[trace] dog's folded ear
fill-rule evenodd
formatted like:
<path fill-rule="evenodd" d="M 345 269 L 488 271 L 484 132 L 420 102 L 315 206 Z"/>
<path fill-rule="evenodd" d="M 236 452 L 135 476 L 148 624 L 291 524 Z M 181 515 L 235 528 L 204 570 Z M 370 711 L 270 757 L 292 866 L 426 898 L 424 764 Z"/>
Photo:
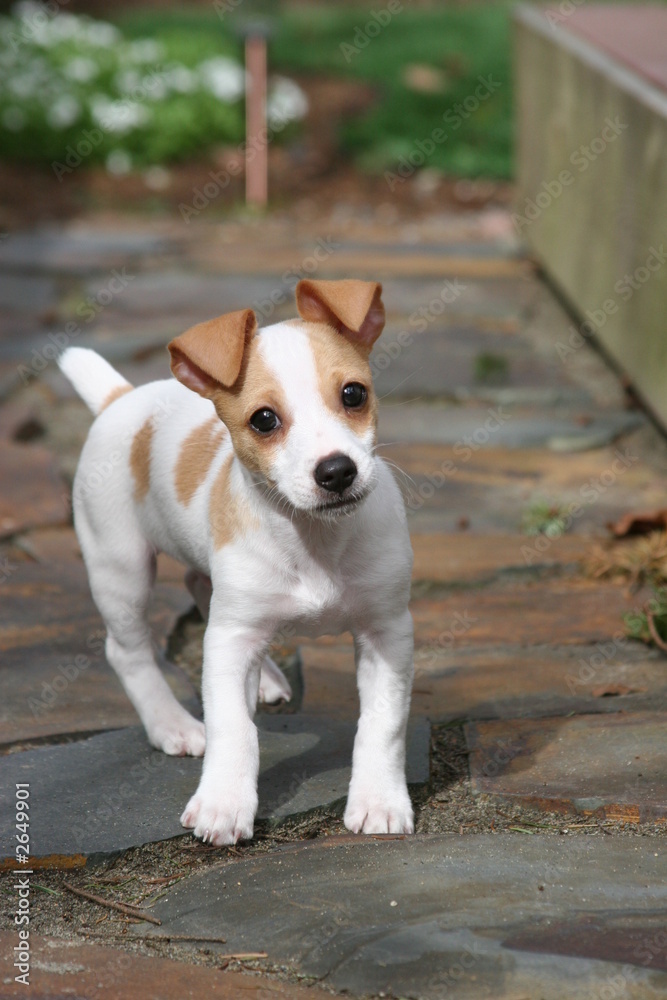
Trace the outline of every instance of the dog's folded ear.
<path fill-rule="evenodd" d="M 385 309 L 382 300 L 382 285 L 377 282 L 368 282 L 352 279 L 333 281 L 324 281 L 304 279 L 299 282 L 296 288 L 296 301 L 299 314 L 303 319 L 313 322 L 323 322 L 332 326 L 351 340 L 370 349 L 383 330 L 385 322 Z"/>
<path fill-rule="evenodd" d="M 171 357 L 171 369 L 176 378 L 189 388 L 208 398 L 222 387 L 228 388 L 234 385 L 240 373 L 246 345 L 256 331 L 257 321 L 252 308 L 222 315 L 214 319 L 196 325 L 171 341 L 168 346 Z"/>

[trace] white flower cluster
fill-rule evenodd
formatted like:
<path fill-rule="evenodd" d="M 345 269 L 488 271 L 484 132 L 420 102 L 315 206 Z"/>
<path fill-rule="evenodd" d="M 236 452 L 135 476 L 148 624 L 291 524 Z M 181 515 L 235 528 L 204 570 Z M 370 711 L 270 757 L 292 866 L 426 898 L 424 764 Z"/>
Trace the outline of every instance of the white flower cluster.
<path fill-rule="evenodd" d="M 245 70 L 236 60 L 225 56 L 209 57 L 192 66 L 170 59 L 163 45 L 154 39 L 127 40 L 114 25 L 99 20 L 63 12 L 58 5 L 67 0 L 22 0 L 8 16 L 0 16 L 0 141 L 5 149 L 11 144 L 9 134 L 15 134 L 14 148 L 30 129 L 53 134 L 52 145 L 58 143 L 57 133 L 90 127 L 102 130 L 108 168 L 116 173 L 121 164 L 131 170 L 132 157 L 124 147 L 132 136 L 139 138 L 160 127 L 159 112 L 175 100 L 191 99 L 193 117 L 202 101 L 214 99 L 222 105 L 234 106 L 242 99 L 245 89 Z M 308 107 L 304 92 L 291 80 L 277 77 L 270 85 L 267 113 L 270 126 L 303 119 Z M 179 122 L 185 131 L 189 125 L 188 113 L 170 116 L 169 127 Z M 222 142 L 231 136 L 221 135 Z"/>

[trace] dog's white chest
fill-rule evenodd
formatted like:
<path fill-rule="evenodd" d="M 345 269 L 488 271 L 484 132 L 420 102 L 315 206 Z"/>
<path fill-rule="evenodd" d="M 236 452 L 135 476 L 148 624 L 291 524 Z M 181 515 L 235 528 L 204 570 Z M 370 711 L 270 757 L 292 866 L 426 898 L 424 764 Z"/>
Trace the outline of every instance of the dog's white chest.
<path fill-rule="evenodd" d="M 286 600 L 286 618 L 300 634 L 315 636 L 325 634 L 337 634 L 348 629 L 349 615 L 346 582 L 342 574 L 335 572 L 325 571 L 314 565 L 300 562 L 295 568 L 290 593 Z"/>

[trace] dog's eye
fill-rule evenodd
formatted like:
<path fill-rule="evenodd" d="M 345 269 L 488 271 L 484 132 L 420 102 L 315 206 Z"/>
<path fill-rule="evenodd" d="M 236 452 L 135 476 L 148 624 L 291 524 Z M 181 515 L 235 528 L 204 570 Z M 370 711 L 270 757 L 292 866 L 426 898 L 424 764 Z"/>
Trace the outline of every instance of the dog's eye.
<path fill-rule="evenodd" d="M 341 394 L 343 403 L 346 408 L 357 408 L 363 405 L 367 398 L 367 390 L 362 384 L 353 382 L 344 386 Z"/>
<path fill-rule="evenodd" d="M 251 427 L 256 431 L 262 434 L 266 434 L 276 429 L 282 425 L 277 414 L 269 408 L 264 408 L 256 411 L 251 417 L 249 422 Z"/>

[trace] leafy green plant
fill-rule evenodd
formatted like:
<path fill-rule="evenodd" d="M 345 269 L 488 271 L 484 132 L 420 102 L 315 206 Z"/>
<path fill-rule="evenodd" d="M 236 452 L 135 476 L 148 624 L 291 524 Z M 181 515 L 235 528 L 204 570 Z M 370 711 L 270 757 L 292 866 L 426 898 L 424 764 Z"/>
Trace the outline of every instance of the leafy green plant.
<path fill-rule="evenodd" d="M 626 631 L 629 637 L 645 642 L 667 652 L 667 589 L 654 587 L 653 595 L 642 610 L 629 612 L 624 617 Z"/>
<path fill-rule="evenodd" d="M 244 137 L 244 70 L 234 53 L 234 42 L 220 33 L 207 39 L 187 37 L 127 37 L 112 23 L 62 12 L 51 16 L 42 4 L 21 3 L 10 16 L 0 17 L 0 156 L 51 164 L 58 177 L 85 162 L 104 162 L 112 173 L 182 159 L 221 143 L 241 143 Z M 269 123 L 279 132 L 289 122 L 302 117 L 307 107 L 305 95 L 291 80 L 275 79 L 268 102 Z"/>

